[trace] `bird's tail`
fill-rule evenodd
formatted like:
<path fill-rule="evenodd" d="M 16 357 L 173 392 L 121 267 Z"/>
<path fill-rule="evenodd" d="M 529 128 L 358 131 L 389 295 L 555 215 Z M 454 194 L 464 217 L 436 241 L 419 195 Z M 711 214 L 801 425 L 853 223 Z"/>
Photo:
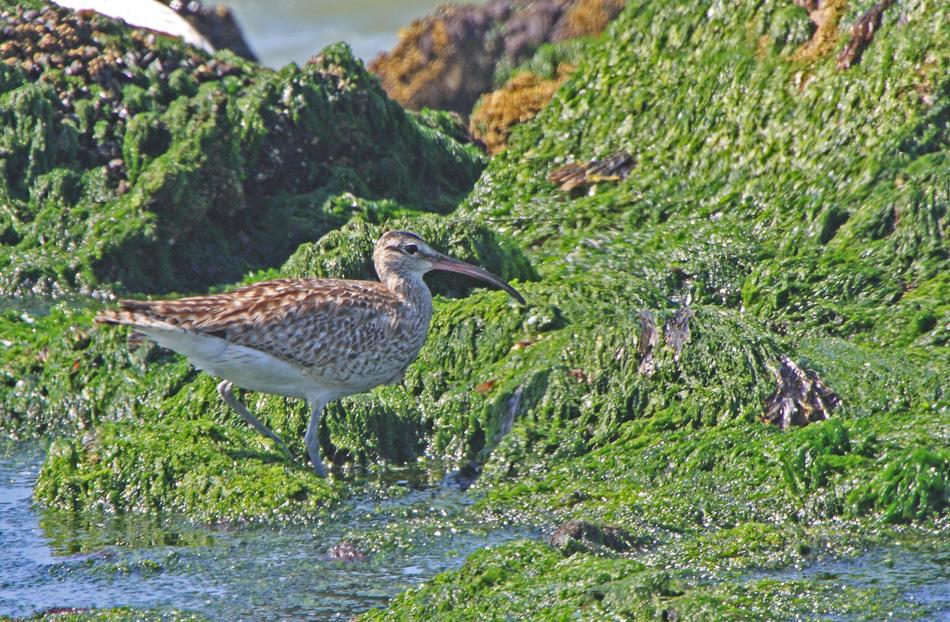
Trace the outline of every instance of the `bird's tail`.
<path fill-rule="evenodd" d="M 148 313 L 147 307 L 141 304 L 143 301 L 123 301 L 119 303 L 121 308 L 117 310 L 104 310 L 97 314 L 93 321 L 98 324 L 109 325 L 129 326 L 133 328 L 161 330 L 180 330 L 172 323 Z"/>

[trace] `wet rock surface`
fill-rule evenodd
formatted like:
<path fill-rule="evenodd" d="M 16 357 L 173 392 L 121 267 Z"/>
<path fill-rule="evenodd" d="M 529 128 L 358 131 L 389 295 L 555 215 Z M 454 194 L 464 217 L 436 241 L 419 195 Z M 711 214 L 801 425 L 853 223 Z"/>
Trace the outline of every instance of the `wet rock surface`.
<path fill-rule="evenodd" d="M 841 405 L 841 398 L 824 383 L 814 371 L 802 369 L 784 355 L 780 360 L 781 364 L 776 373 L 778 388 L 763 400 L 764 409 L 763 420 L 784 429 L 794 426 L 804 426 L 810 423 L 827 419 L 832 416 L 833 411 Z"/>
<path fill-rule="evenodd" d="M 561 525 L 553 532 L 548 541 L 551 546 L 559 550 L 567 556 L 582 551 L 586 552 L 592 549 L 604 549 L 615 552 L 622 553 L 627 552 L 636 548 L 636 540 L 632 535 L 623 529 L 615 526 L 604 526 L 586 521 L 571 520 Z"/>

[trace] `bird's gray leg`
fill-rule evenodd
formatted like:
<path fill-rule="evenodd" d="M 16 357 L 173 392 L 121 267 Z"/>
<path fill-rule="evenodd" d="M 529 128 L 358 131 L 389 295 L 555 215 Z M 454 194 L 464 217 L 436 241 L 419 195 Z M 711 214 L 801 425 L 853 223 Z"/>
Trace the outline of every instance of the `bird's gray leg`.
<path fill-rule="evenodd" d="M 310 400 L 311 416 L 305 434 L 305 445 L 314 469 L 317 475 L 322 478 L 326 476 L 320 454 L 319 440 L 317 434 L 322 413 L 326 403 L 316 400 Z"/>
<path fill-rule="evenodd" d="M 224 380 L 217 387 L 218 392 L 223 401 L 239 414 L 250 424 L 262 434 L 282 445 L 286 448 L 286 444 L 274 433 L 251 413 L 235 396 L 232 390 L 234 385 L 230 381 Z"/>

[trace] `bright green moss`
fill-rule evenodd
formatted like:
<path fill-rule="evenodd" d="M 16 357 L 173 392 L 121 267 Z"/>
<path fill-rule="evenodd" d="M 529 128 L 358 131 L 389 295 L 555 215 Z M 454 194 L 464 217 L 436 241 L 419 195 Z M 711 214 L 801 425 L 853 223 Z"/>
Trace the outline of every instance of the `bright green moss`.
<path fill-rule="evenodd" d="M 528 516 L 547 524 L 580 517 L 655 535 L 666 563 L 693 569 L 787 567 L 836 541 L 832 525 L 847 517 L 850 533 L 875 532 L 879 520 L 944 525 L 946 458 L 935 445 L 945 439 L 948 416 L 945 285 L 948 212 L 944 186 L 946 44 L 950 31 L 931 20 L 943 5 L 929 3 L 886 14 L 859 63 L 846 73 L 834 68 L 834 51 L 802 62 L 796 52 L 814 32 L 803 8 L 772 1 L 735 5 L 635 2 L 628 7 L 538 118 L 516 129 L 508 151 L 494 159 L 462 211 L 516 237 L 529 249 L 544 286 L 528 291 L 530 302 L 553 303 L 563 324 L 517 355 L 523 362 L 516 376 L 532 393 L 509 433 L 494 447 L 477 488 L 488 495 L 479 507 L 495 515 Z M 889 607 L 908 608 L 896 594 L 854 589 L 847 598 L 830 599 L 821 584 L 756 581 L 683 591 L 664 606 L 686 619 L 773 619 L 795 611 L 878 620 Z M 835 420 L 781 433 L 758 422 L 780 352 L 816 371 L 844 400 Z M 655 377 L 645 378 L 636 371 L 637 309 L 650 307 L 661 326 L 673 305 L 693 304 L 692 337 L 678 363 L 662 348 Z M 631 151 L 638 163 L 627 180 L 564 194 L 544 177 L 567 161 L 608 155 L 619 150 Z M 437 603 L 451 600 L 462 575 L 449 575 L 393 603 L 390 619 L 423 619 Z M 537 594 L 520 600 L 512 619 L 560 619 Z M 491 619 L 501 606 L 488 588 L 467 599 L 470 615 Z M 660 608 L 645 614 L 613 604 L 609 614 L 644 620 L 662 617 Z M 840 29 L 857 19 L 867 3 L 843 8 Z M 535 583 L 538 593 L 556 584 L 544 574 Z M 588 606 L 573 601 L 574 611 L 588 617 Z"/>

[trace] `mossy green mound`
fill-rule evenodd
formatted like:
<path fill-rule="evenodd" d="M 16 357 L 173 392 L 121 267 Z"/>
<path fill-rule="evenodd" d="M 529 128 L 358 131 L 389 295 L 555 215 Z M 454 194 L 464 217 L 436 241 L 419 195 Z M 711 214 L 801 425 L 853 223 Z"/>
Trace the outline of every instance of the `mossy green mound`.
<path fill-rule="evenodd" d="M 468 191 L 483 166 L 479 155 L 437 131 L 391 101 L 344 44 L 330 48 L 301 68 L 291 65 L 275 73 L 224 52 L 211 57 L 161 35 L 129 28 L 105 18 L 83 16 L 35 2 L 40 12 L 4 1 L 0 7 L 10 14 L 0 54 L 0 199 L 0 289 L 4 293 L 51 293 L 119 286 L 134 291 L 188 290 L 239 279 L 247 270 L 279 266 L 302 242 L 311 241 L 345 223 L 356 212 L 372 219 L 388 216 L 387 212 L 361 212 L 350 198 L 383 199 L 421 211 L 448 211 Z"/>
<path fill-rule="evenodd" d="M 397 597 L 386 610 L 377 610 L 361 616 L 361 620 L 438 620 L 455 621 L 480 620 L 651 620 L 754 621 L 819 616 L 829 619 L 883 620 L 892 615 L 912 616 L 920 612 L 902 600 L 897 591 L 855 586 L 830 586 L 817 581 L 738 577 L 723 582 L 672 580 L 671 573 L 629 558 L 609 558 L 580 555 L 566 557 L 541 542 L 523 541 L 483 550 L 471 556 L 460 571 L 447 573 L 427 584 Z"/>
<path fill-rule="evenodd" d="M 819 34 L 804 9 L 775 1 L 740 4 L 633 2 L 537 119 L 514 132 L 509 150 L 493 161 L 458 216 L 484 219 L 520 240 L 535 261 L 542 285 L 526 291 L 529 302 L 552 301 L 562 325 L 516 356 L 528 359 L 520 379 L 534 396 L 493 450 L 475 490 L 487 495 L 478 507 L 501 516 L 529 516 L 548 525 L 573 518 L 599 521 L 654 538 L 647 551 L 624 554 L 604 574 L 596 557 L 573 557 L 567 564 L 588 577 L 570 582 L 551 570 L 555 551 L 533 543 L 529 560 L 506 548 L 472 558 L 465 568 L 411 592 L 371 619 L 429 619 L 454 602 L 464 614 L 515 619 L 600 619 L 623 614 L 632 619 L 777 619 L 804 613 L 881 620 L 890 608 L 918 611 L 897 592 L 851 589 L 840 599 L 814 581 L 746 580 L 704 588 L 689 580 L 620 602 L 607 596 L 638 559 L 655 568 L 704 569 L 728 582 L 726 569 L 747 570 L 807 563 L 814 551 L 837 556 L 873 543 L 888 523 L 922 523 L 945 534 L 948 500 L 945 441 L 950 415 L 946 277 L 950 254 L 946 159 L 946 7 L 928 2 L 888 10 L 857 63 L 846 71 L 836 68 L 834 55 L 848 39 L 847 30 L 871 4 L 834 3 Z M 843 400 L 832 420 L 784 432 L 759 422 L 781 353 L 818 374 Z M 638 309 L 650 308 L 661 326 L 676 305 L 693 307 L 692 333 L 679 361 L 663 346 L 653 377 L 637 373 Z M 637 163 L 630 175 L 564 193 L 545 177 L 567 161 L 605 157 L 620 150 L 632 153 Z M 830 36 L 833 44 L 820 54 L 809 38 Z M 515 374 L 494 387 L 512 391 Z M 583 295 L 560 294 L 576 285 Z M 503 571 L 509 556 L 521 560 Z"/>

